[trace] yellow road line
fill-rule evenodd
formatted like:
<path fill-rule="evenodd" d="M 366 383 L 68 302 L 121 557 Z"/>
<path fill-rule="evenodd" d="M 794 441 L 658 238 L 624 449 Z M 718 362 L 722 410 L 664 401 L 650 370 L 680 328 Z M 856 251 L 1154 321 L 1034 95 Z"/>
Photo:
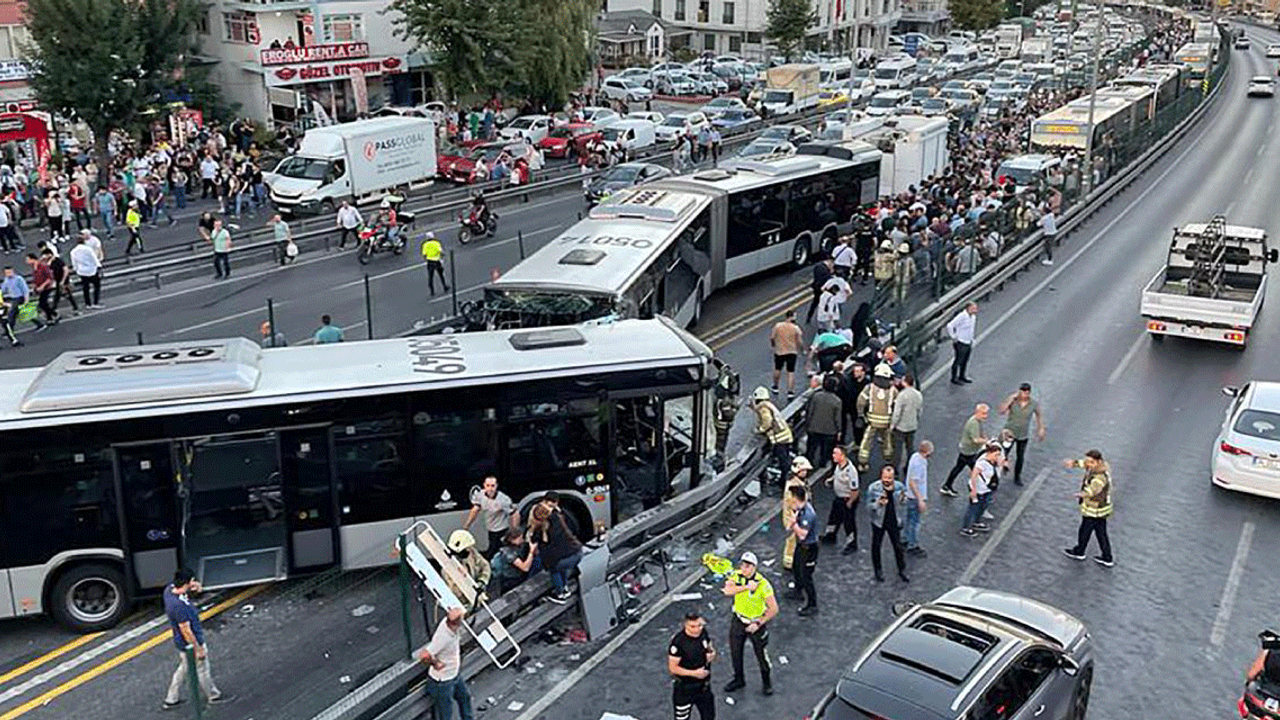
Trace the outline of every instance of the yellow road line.
<path fill-rule="evenodd" d="M 781 318 L 787 307 L 792 304 L 808 298 L 807 290 L 801 289 L 790 293 L 785 293 L 774 297 L 769 304 L 738 316 L 736 319 L 722 326 L 717 333 L 711 336 L 702 338 L 704 342 L 713 345 L 725 337 L 732 336 L 745 327 L 758 328 L 760 324 L 777 318 Z"/>
<path fill-rule="evenodd" d="M 0 685 L 24 674 L 44 664 L 102 636 L 103 631 L 81 636 L 12 670 L 0 675 Z"/>
<path fill-rule="evenodd" d="M 760 303 L 739 313 L 733 318 L 713 328 L 709 329 L 700 336 L 704 339 L 713 338 L 716 334 L 720 333 L 732 325 L 740 321 L 741 317 L 753 314 L 758 312 L 777 302 L 787 296 L 795 293 L 799 290 L 804 290 L 807 286 L 802 286 L 799 288 L 794 288 L 788 289 L 773 295 Z"/>
<path fill-rule="evenodd" d="M 100 676 L 172 638 L 171 630 L 164 630 L 141 643 L 95 667 L 47 691 L 41 695 L 1 715 L 0 720 L 13 720 L 33 710 L 44 706 L 54 699 Z M 245 589 L 232 597 L 213 606 L 199 614 L 203 621 L 217 615 L 264 590 L 268 585 L 262 584 Z"/>
<path fill-rule="evenodd" d="M 750 333 L 759 329 L 768 323 L 772 318 L 772 316 L 764 316 L 757 322 L 751 324 L 734 334 L 723 340 L 711 343 L 710 346 L 714 351 L 718 351 L 722 349 L 726 346 Z M 801 299 L 783 307 L 778 312 L 779 315 L 789 309 L 797 309 L 807 303 L 809 298 L 801 298 Z M 5 720 L 2 716 L 0 720 Z"/>

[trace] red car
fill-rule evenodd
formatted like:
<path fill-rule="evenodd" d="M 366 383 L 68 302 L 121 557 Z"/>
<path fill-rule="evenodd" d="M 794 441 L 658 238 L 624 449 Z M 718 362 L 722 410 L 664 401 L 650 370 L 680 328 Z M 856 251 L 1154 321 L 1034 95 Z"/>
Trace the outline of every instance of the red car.
<path fill-rule="evenodd" d="M 462 184 L 469 184 L 477 182 L 478 178 L 474 174 L 477 161 L 483 158 L 487 166 L 491 167 L 493 162 L 507 149 L 518 150 L 522 148 L 522 144 L 504 141 L 481 144 L 469 149 L 465 155 L 453 157 L 446 163 L 442 157 L 438 162 L 438 174 L 451 181 Z"/>
<path fill-rule="evenodd" d="M 449 143 L 442 148 L 437 157 L 437 175 L 443 178 L 454 180 L 451 170 L 454 164 L 469 157 L 474 148 L 486 142 L 482 140 L 469 140 L 458 144 Z"/>
<path fill-rule="evenodd" d="M 588 144 L 602 138 L 602 132 L 590 123 L 569 123 L 554 128 L 538 144 L 547 157 L 564 158 L 583 153 Z"/>

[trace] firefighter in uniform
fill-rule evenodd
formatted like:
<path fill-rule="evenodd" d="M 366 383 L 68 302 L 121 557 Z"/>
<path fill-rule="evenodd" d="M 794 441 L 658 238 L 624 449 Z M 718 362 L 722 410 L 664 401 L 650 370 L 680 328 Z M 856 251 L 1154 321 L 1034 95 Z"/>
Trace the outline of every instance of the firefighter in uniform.
<path fill-rule="evenodd" d="M 450 535 L 447 545 L 448 549 L 474 583 L 477 601 L 486 599 L 484 591 L 491 579 L 491 567 L 489 563 L 475 548 L 476 542 L 474 536 L 468 530 L 458 529 Z M 450 582 L 450 589 L 460 600 L 464 600 L 464 595 Z M 466 608 L 469 612 L 473 607 Z"/>
<path fill-rule="evenodd" d="M 752 391 L 752 408 L 756 417 L 756 431 L 764 436 L 770 447 L 771 465 L 779 480 L 790 464 L 792 452 L 793 434 L 789 425 L 779 410 L 771 401 L 769 389 L 761 386 Z"/>
<path fill-rule="evenodd" d="M 731 655 L 734 677 L 724 688 L 725 692 L 733 692 L 745 687 L 743 653 L 746 640 L 750 640 L 759 665 L 762 681 L 762 690 L 765 695 L 772 695 L 771 668 L 767 652 L 769 622 L 777 615 L 778 607 L 772 586 L 769 581 L 757 572 L 758 561 L 754 553 L 747 551 L 741 556 L 738 570 L 728 574 L 722 593 L 733 598 L 733 615 L 729 634 Z"/>
<path fill-rule="evenodd" d="M 792 487 L 797 486 L 808 490 L 808 475 L 812 470 L 812 465 L 806 457 L 799 455 L 792 462 L 789 475 L 783 488 L 781 517 L 783 529 L 789 528 L 795 519 L 797 511 L 789 506 L 788 499 Z M 788 532 L 784 543 L 783 568 L 789 571 L 792 567 L 796 546 L 796 539 L 794 534 Z"/>
<path fill-rule="evenodd" d="M 893 384 L 893 373 L 888 364 L 881 363 L 875 369 L 872 383 L 866 386 L 859 395 L 857 401 L 858 414 L 863 418 L 866 426 L 858 452 L 858 463 L 863 469 L 868 466 L 873 445 L 876 437 L 880 438 L 884 463 L 892 463 L 894 450 L 890 431 L 894 404 L 897 397 L 897 389 Z"/>
<path fill-rule="evenodd" d="M 738 375 L 722 364 L 718 366 L 720 374 L 715 387 L 715 399 L 713 423 L 716 431 L 716 455 L 713 461 L 717 465 L 717 469 L 723 469 L 725 453 L 729 434 L 738 412 L 740 384 Z"/>

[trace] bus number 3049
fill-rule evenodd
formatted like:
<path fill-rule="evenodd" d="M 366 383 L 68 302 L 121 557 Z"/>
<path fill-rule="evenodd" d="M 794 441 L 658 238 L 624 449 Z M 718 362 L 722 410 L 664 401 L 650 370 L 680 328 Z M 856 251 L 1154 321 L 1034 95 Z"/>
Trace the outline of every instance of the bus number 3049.
<path fill-rule="evenodd" d="M 409 348 L 415 373 L 455 374 L 465 372 L 466 368 L 460 345 L 455 338 L 409 338 Z"/>

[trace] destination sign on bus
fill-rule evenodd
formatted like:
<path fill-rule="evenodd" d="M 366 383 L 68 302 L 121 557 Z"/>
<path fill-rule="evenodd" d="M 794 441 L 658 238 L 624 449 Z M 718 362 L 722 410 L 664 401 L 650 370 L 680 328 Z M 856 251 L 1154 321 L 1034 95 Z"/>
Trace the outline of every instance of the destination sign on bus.
<path fill-rule="evenodd" d="M 1041 132 L 1059 134 L 1077 134 L 1083 131 L 1082 126 L 1059 124 L 1049 124 L 1036 127 L 1037 131 Z"/>

